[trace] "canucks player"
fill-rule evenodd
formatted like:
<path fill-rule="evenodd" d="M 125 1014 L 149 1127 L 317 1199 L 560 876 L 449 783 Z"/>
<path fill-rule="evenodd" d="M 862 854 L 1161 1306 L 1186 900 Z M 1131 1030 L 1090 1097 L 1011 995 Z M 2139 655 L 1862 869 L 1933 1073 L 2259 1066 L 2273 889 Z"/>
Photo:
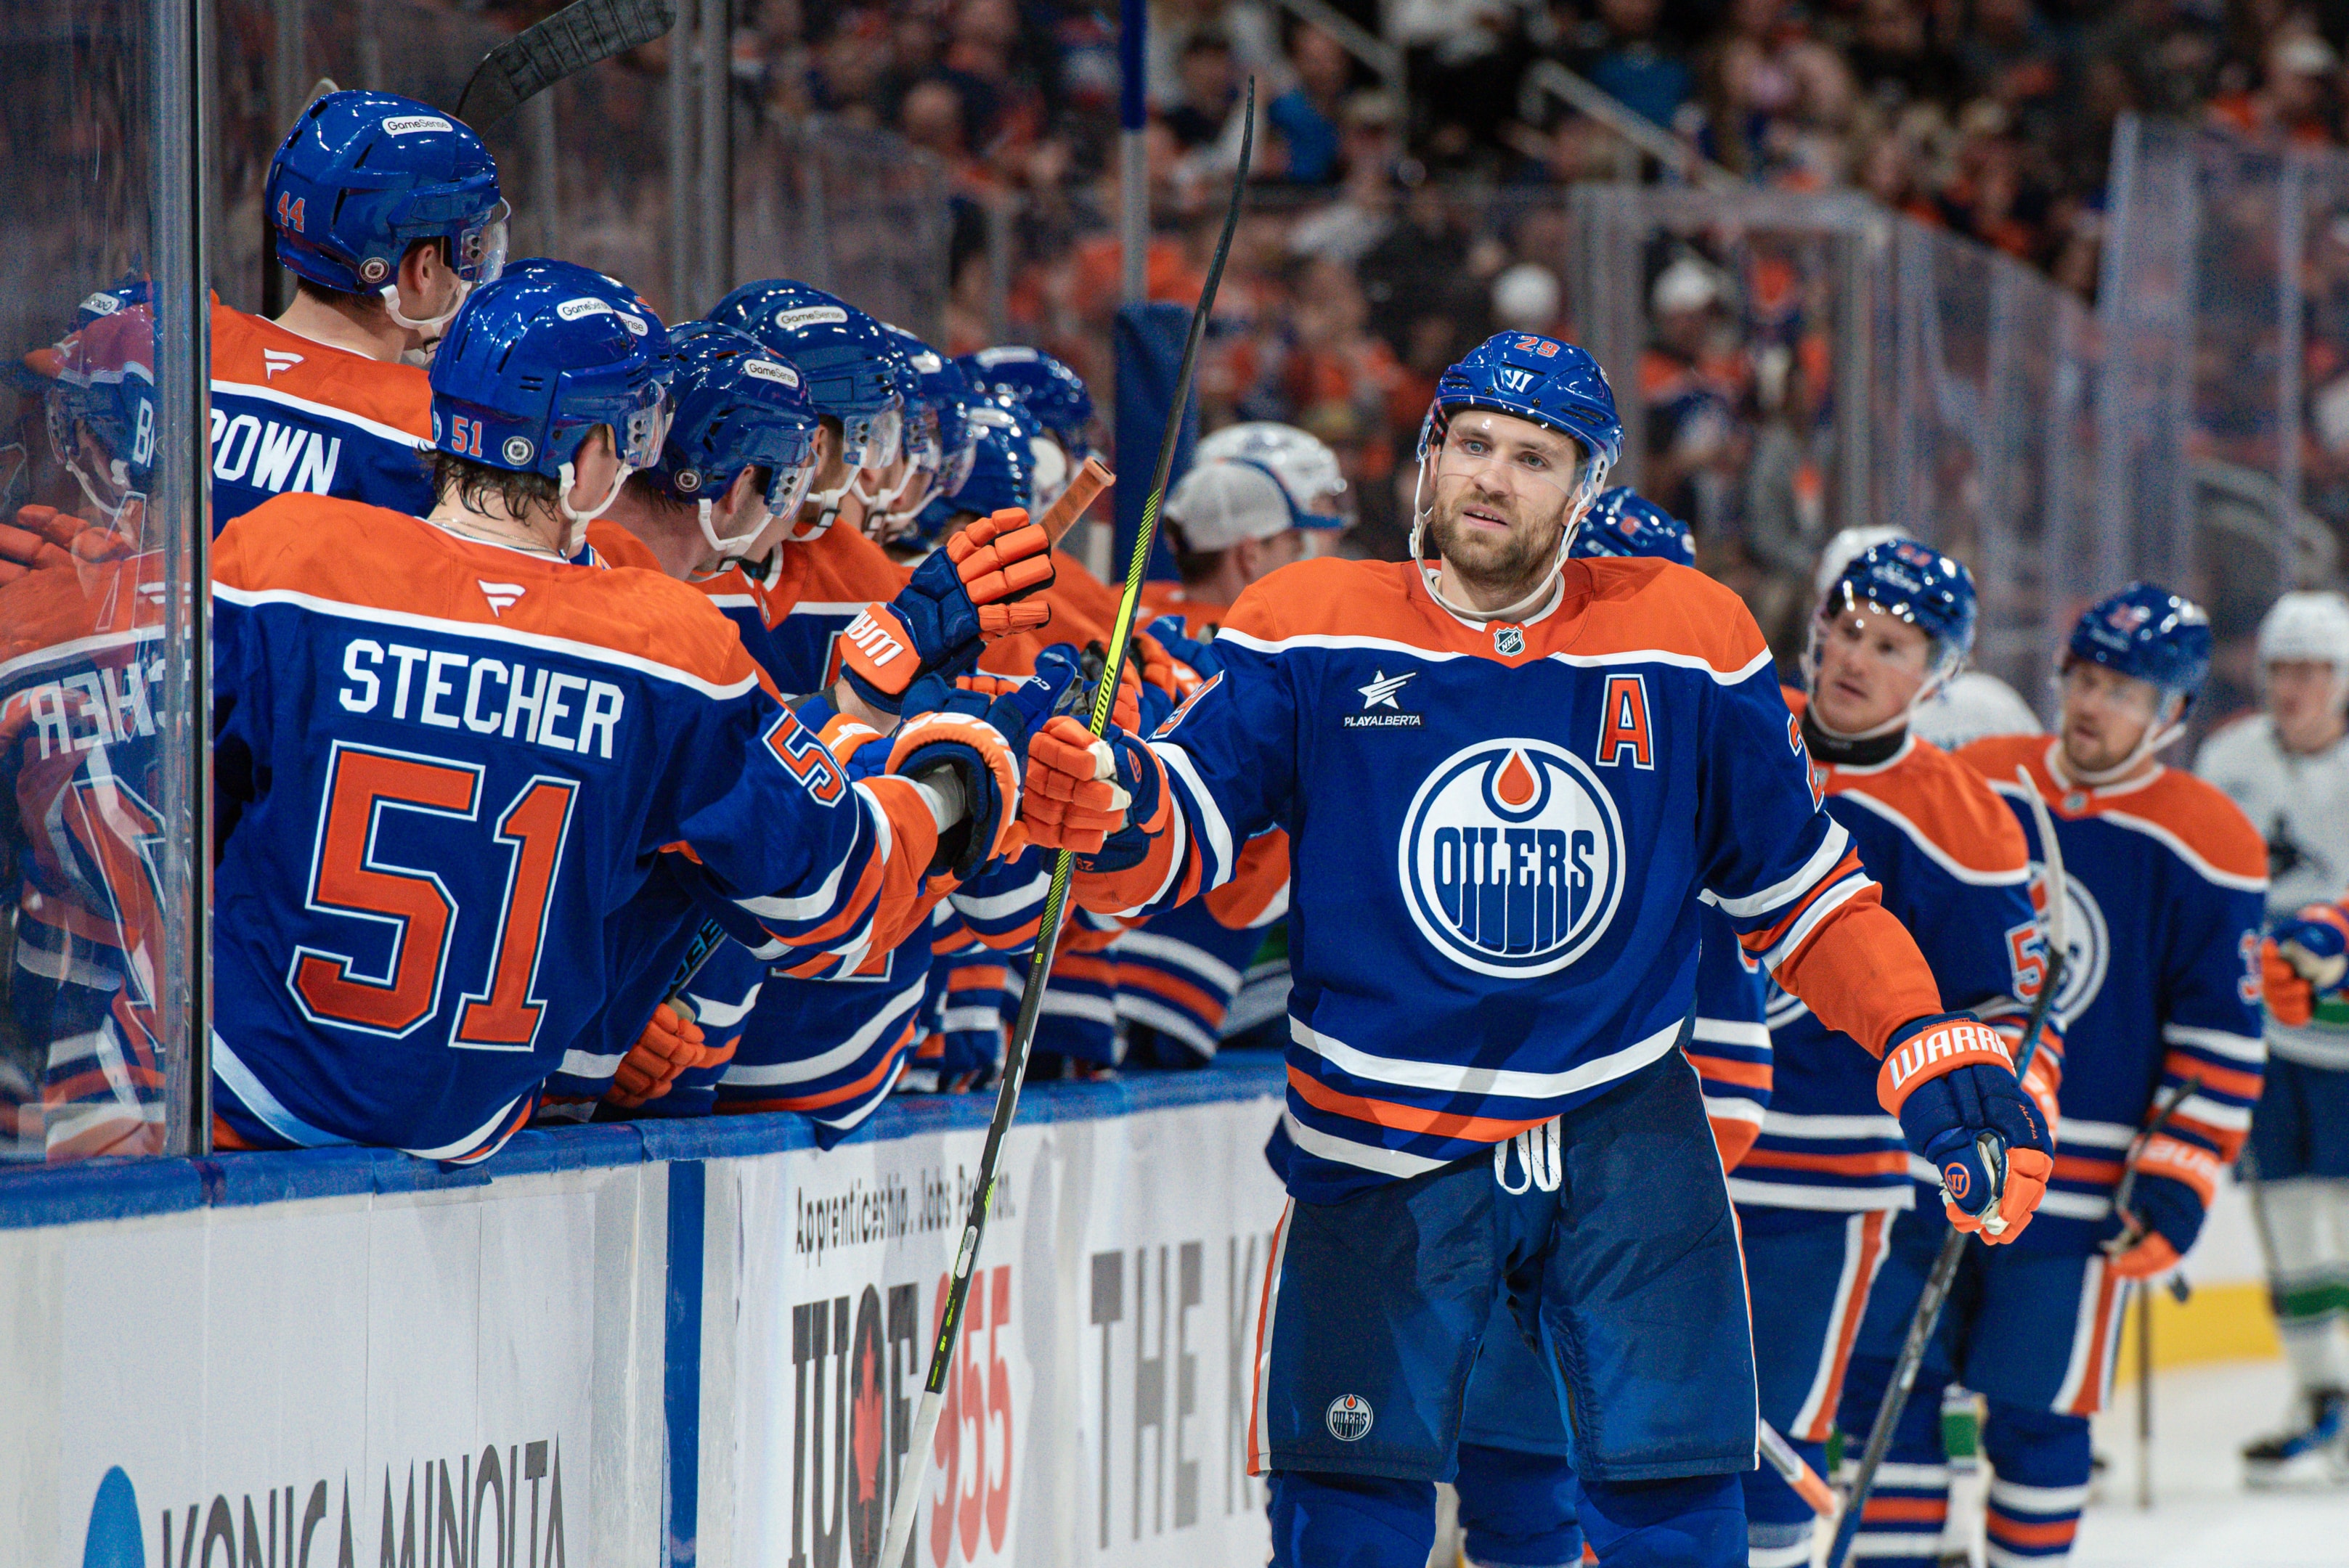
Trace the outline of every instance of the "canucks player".
<path fill-rule="evenodd" d="M 2302 1003 L 2284 975 L 2285 1005 L 2269 1010 L 2267 1085 L 2254 1119 L 2246 1169 L 2271 1250 L 2271 1300 L 2300 1396 L 2290 1425 L 2245 1450 L 2246 1479 L 2255 1485 L 2349 1480 L 2349 1362 L 2342 1334 L 2349 1311 L 2349 1004 L 2332 994 Z M 2217 731 L 2203 745 L 2195 769 L 2229 796 L 2266 836 L 2269 874 L 2267 913 L 2280 944 L 2324 941 L 2298 914 L 2306 906 L 2341 897 L 2349 874 L 2349 602 L 2332 591 L 2283 594 L 2261 623 L 2256 647 L 2265 710 Z"/>
<path fill-rule="evenodd" d="M 1899 537 L 1871 545 L 1845 563 L 1816 605 L 1802 662 L 1809 692 L 1794 696 L 1816 786 L 1930 966 L 1943 1005 L 1970 1010 L 2015 1043 L 2043 966 L 2024 838 L 1981 778 L 1911 730 L 1909 719 L 1966 661 L 1977 619 L 1974 584 L 1963 565 L 1920 542 Z M 1903 1216 L 1914 1202 L 1902 1127 L 1878 1110 L 1865 1059 L 1837 1026 L 1783 987 L 1771 995 L 1772 1099 L 1753 1148 L 1732 1181 L 1751 1280 L 1762 1413 L 1818 1470 L 1877 1271 L 1912 1231 L 1937 1246 L 1940 1215 Z M 1752 1560 L 1765 1568 L 1807 1564 L 1815 1512 L 1773 1469 L 1745 1476 Z M 2043 1109 L 2050 1108 L 2061 1042 L 2045 1037 L 2029 1075 Z M 1870 1516 L 1909 1511 L 1905 1473 L 1881 1485 Z"/>
<path fill-rule="evenodd" d="M 1882 1060 L 1878 1100 L 1947 1181 L 1954 1219 L 2001 1242 L 2022 1232 L 2050 1169 L 2047 1133 L 1996 1033 L 1944 1008 L 1931 974 L 1813 789 L 1801 734 L 1780 696 L 1760 633 L 1733 593 L 1659 561 L 1568 560 L 1573 530 L 1598 493 L 1621 438 L 1610 389 L 1589 356 L 1554 338 L 1496 335 L 1444 374 L 1423 429 L 1413 555 L 1432 539 L 1435 562 L 1303 562 L 1244 593 L 1216 641 L 1226 667 L 1147 743 L 1055 719 L 1030 740 L 1023 822 L 1089 855 L 1078 896 L 1119 914 L 1166 908 L 1230 876 L 1237 845 L 1278 821 L 1292 837 L 1288 1192 L 1258 1322 L 1250 1467 L 1270 1473 L 1276 1563 L 1422 1565 L 1433 1538 L 1433 1482 L 1454 1473 L 1462 1393 L 1496 1300 L 1506 1295 L 1571 1411 L 1587 1534 L 1609 1564 L 1743 1563 L 1747 1533 L 1737 1475 L 1754 1465 L 1754 1382 L 1735 1226 L 1695 1075 L 1679 1053 L 1693 995 L 1701 892 L 1785 988 Z M 1386 691 L 1412 722 L 1357 723 Z"/>
<path fill-rule="evenodd" d="M 2253 964 L 2265 878 L 2257 830 L 2212 786 L 2155 759 L 2174 738 L 2209 666 L 2212 634 L 2199 607 L 2156 585 L 2137 583 L 2092 606 L 2075 624 L 2061 658 L 2059 735 L 1983 738 L 1959 754 L 2004 798 L 2044 862 L 2019 769 L 2044 800 L 2061 842 L 2066 885 L 2046 895 L 2065 900 L 2066 973 L 2051 1006 L 2064 1035 L 2058 1159 L 2039 1217 L 2014 1248 L 1969 1251 L 1886 1468 L 1899 1476 L 1909 1516 L 1865 1522 L 1857 1542 L 1872 1562 L 1936 1563 L 1939 1532 L 1916 1529 L 1947 1501 L 1948 1472 L 1940 1449 L 1938 1391 L 1953 1379 L 1988 1400 L 1982 1445 L 1996 1473 L 1988 1495 L 1990 1559 L 2007 1565 L 2058 1563 L 2067 1556 L 2091 1477 L 2089 1417 L 2101 1408 L 2113 1377 L 2116 1342 L 2131 1286 L 2166 1274 L 2195 1243 L 2221 1165 L 2240 1148 L 2261 1086 L 2261 1047 Z M 1940 1235 L 1911 1216 L 1901 1221 L 1856 1353 L 1842 1419 L 1855 1432 L 1870 1421 Z M 2127 1211 L 2116 1211 L 2116 1188 L 2133 1166 Z"/>
<path fill-rule="evenodd" d="M 279 262 L 296 280 L 296 295 L 274 322 L 215 304 L 212 314 L 212 499 L 214 531 L 275 493 L 330 494 L 419 515 L 434 504 L 427 469 L 418 451 L 431 443 L 429 388 L 421 364 L 471 288 L 498 277 L 505 255 L 507 211 L 491 154 L 470 128 L 429 106 L 395 94 L 348 89 L 322 96 L 306 108 L 273 158 L 264 192 Z"/>
<path fill-rule="evenodd" d="M 541 971 L 544 953 L 603 954 L 605 922 L 626 906 L 656 858 L 689 846 L 702 908 L 758 950 L 847 965 L 901 939 L 935 864 L 968 865 L 1005 847 L 1019 789 L 1012 745 L 985 723 L 916 721 L 896 736 L 886 776 L 855 782 L 776 696 L 707 599 L 655 573 L 574 564 L 589 525 L 662 449 L 667 398 L 660 324 L 612 304 L 582 269 L 548 268 L 479 289 L 460 309 L 433 367 L 437 505 L 420 520 L 329 497 L 281 496 L 231 526 L 215 554 L 220 1007 L 212 1053 L 219 1137 L 230 1147 L 366 1142 L 455 1161 L 486 1159 L 528 1115 L 543 1083 L 602 1002 L 606 976 L 585 965 L 555 985 Z"/>

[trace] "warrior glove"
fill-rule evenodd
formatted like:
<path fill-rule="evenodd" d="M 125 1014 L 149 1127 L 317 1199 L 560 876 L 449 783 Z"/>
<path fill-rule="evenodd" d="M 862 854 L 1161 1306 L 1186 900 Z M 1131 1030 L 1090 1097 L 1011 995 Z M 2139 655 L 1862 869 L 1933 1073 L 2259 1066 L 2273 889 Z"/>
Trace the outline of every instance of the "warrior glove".
<path fill-rule="evenodd" d="M 869 606 L 841 634 L 843 671 L 860 698 L 879 711 L 897 714 L 913 682 L 924 674 L 952 677 L 971 668 L 985 643 L 1044 625 L 1050 609 L 1038 595 L 1055 580 L 1049 540 L 1040 526 L 1028 522 L 1025 510 L 1012 507 L 970 523 L 916 567 L 907 586 L 887 603 Z"/>
<path fill-rule="evenodd" d="M 2013 1242 L 2027 1225 L 2053 1171 L 2052 1140 L 2038 1108 L 2016 1078 L 2009 1048 L 1998 1031 L 1966 1014 L 1941 1014 L 1914 1020 L 1896 1031 L 1886 1050 L 1877 1088 L 1880 1105 L 1899 1119 L 1908 1142 L 1937 1168 L 1950 1222 L 1962 1232 L 1979 1232 L 1990 1244 Z"/>

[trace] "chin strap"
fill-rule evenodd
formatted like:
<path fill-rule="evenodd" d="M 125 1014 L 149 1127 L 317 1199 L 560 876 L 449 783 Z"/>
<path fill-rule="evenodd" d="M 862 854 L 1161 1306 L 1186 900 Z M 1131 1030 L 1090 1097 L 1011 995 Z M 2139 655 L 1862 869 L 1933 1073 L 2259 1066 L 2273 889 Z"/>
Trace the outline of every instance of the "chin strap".
<path fill-rule="evenodd" d="M 422 320 L 410 318 L 400 310 L 399 288 L 396 282 L 386 284 L 378 292 L 393 322 L 404 328 L 435 338 L 452 318 L 469 296 L 473 285 L 460 279 L 456 301 L 447 312 L 436 317 Z"/>
<path fill-rule="evenodd" d="M 585 545 L 589 525 L 616 503 L 627 479 L 634 470 L 632 466 L 624 462 L 619 465 L 610 490 L 600 503 L 585 512 L 575 511 L 570 504 L 569 497 L 576 482 L 574 464 L 567 460 L 559 465 L 557 509 L 570 525 L 564 553 L 566 559 L 576 555 Z M 707 514 L 705 511 L 703 529 L 708 530 Z"/>
<path fill-rule="evenodd" d="M 715 555 L 723 560 L 741 560 L 772 518 L 772 512 L 761 507 L 756 524 L 748 531 L 722 537 L 716 532 L 713 521 L 713 501 L 704 497 L 697 502 L 699 527 L 703 537 Z"/>
<path fill-rule="evenodd" d="M 2050 759 L 2051 770 L 2058 773 L 2063 779 L 2095 789 L 2122 780 L 2156 754 L 2182 737 L 2187 731 L 2180 714 L 2148 726 L 2145 734 L 2122 761 L 2105 769 L 2088 770 L 2079 769 L 2070 761 L 2059 736 Z"/>

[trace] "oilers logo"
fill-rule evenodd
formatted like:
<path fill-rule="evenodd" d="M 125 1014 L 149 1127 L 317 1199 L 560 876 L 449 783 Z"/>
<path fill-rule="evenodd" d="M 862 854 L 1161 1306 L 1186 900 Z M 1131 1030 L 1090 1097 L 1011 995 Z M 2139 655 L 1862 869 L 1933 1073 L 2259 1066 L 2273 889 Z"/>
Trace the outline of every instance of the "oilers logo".
<path fill-rule="evenodd" d="M 1375 1418 L 1371 1404 L 1357 1395 L 1349 1393 L 1333 1399 L 1327 1408 L 1325 1414 L 1326 1426 L 1331 1436 L 1340 1442 L 1355 1442 L 1370 1431 Z"/>
<path fill-rule="evenodd" d="M 2064 976 L 2050 1009 L 2059 1025 L 2067 1028 L 2095 1002 L 2105 978 L 2110 948 L 2106 924 L 2098 903 L 2085 883 L 2066 872 L 2066 907 L 2064 923 L 2067 954 Z M 2030 866 L 2033 879 L 2044 879 L 2045 867 L 2035 860 Z"/>
<path fill-rule="evenodd" d="M 1410 913 L 1424 937 L 1454 962 L 1476 972 L 1506 979 L 1554 974 L 1580 957 L 1604 931 L 1619 903 L 1624 879 L 1623 832 L 1615 804 L 1588 763 L 1557 746 L 1528 738 L 1498 738 L 1464 748 L 1439 765 L 1420 786 L 1406 816 L 1399 847 L 1399 873 Z"/>

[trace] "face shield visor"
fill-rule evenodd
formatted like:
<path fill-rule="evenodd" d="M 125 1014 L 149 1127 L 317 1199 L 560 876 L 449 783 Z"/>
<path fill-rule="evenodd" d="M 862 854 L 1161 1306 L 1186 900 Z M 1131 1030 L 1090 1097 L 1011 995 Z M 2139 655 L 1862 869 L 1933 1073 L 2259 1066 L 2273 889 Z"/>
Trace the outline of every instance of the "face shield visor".
<path fill-rule="evenodd" d="M 1409 553 L 1429 576 L 1431 593 L 1451 613 L 1475 621 L 1513 620 L 1536 608 L 1547 598 L 1568 555 L 1577 526 L 1604 486 L 1609 466 L 1606 458 L 1567 432 L 1491 410 L 1470 407 L 1453 410 L 1432 408 L 1423 428 Z M 1563 501 L 1563 522 L 1548 573 L 1529 595 L 1495 612 L 1480 612 L 1453 603 L 1434 587 L 1434 573 L 1423 553 L 1423 540 L 1434 510 L 1454 497 L 1458 505 L 1478 493 L 1536 509 Z M 1527 427 L 1541 433 L 1529 438 Z"/>
<path fill-rule="evenodd" d="M 508 251 L 510 205 L 502 200 L 449 236 L 450 263 L 458 282 L 446 310 L 432 318 L 410 318 L 402 310 L 397 276 L 385 283 L 378 291 L 394 323 L 435 341 L 476 286 L 494 281 L 502 272 Z"/>
<path fill-rule="evenodd" d="M 874 495 L 864 523 L 867 534 L 883 543 L 904 535 L 913 528 L 922 510 L 939 492 L 944 462 L 939 419 L 935 407 L 920 404 L 907 410 L 899 460 L 885 476 Z"/>
<path fill-rule="evenodd" d="M 608 490 L 598 504 L 584 511 L 573 508 L 570 496 L 576 484 L 575 461 L 568 459 L 558 466 L 557 509 L 570 525 L 564 554 L 574 556 L 585 546 L 587 527 L 616 502 L 628 477 L 636 470 L 654 465 L 664 445 L 673 410 L 666 382 L 653 378 L 638 387 L 616 424 L 605 427 L 613 430 L 617 465 Z"/>

